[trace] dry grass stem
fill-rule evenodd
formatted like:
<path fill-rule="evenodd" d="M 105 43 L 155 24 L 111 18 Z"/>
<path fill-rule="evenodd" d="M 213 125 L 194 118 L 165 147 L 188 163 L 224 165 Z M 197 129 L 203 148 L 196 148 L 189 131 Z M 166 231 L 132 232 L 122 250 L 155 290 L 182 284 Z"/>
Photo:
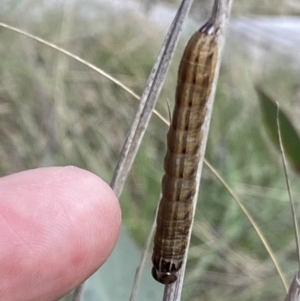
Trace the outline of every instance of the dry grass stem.
<path fill-rule="evenodd" d="M 156 61 L 153 67 L 144 90 L 135 115 L 121 153 L 113 178 L 111 182 L 111 186 L 114 190 L 117 196 L 120 196 L 126 179 L 130 170 L 140 144 L 150 119 L 154 107 L 164 82 L 166 74 L 177 45 L 180 33 L 182 29 L 183 22 L 187 16 L 189 10 L 193 0 L 184 0 L 181 4 L 168 32 Z"/>
<path fill-rule="evenodd" d="M 281 132 L 280 128 L 279 109 L 279 105 L 277 101 L 277 128 L 280 148 L 282 160 L 286 182 L 287 189 L 289 197 L 291 208 L 295 235 L 296 247 L 298 259 L 298 271 L 294 277 L 287 294 L 285 300 L 286 301 L 299 301 L 300 295 L 300 263 L 299 240 L 299 233 L 295 207 L 294 201 L 291 192 L 291 188 L 287 170 L 287 165 L 284 148 L 282 140 Z"/>

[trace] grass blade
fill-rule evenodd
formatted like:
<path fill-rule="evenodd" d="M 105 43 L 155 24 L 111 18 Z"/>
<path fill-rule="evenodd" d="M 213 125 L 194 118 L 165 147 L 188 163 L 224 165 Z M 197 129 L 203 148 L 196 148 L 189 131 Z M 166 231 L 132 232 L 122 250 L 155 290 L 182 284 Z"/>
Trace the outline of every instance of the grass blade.
<path fill-rule="evenodd" d="M 282 139 L 282 144 L 289 162 L 293 168 L 296 172 L 300 173 L 300 157 L 299 153 L 300 145 L 300 138 L 294 127 L 292 123 L 284 112 L 279 107 L 278 112 L 280 123 L 280 131 Z M 277 123 L 277 107 L 276 103 L 262 88 L 257 86 L 256 90 L 258 94 L 262 113 L 263 118 L 268 133 L 271 139 L 274 144 L 279 150 L 281 149 L 278 136 Z"/>
<path fill-rule="evenodd" d="M 294 277 L 286 297 L 284 301 L 295 301 L 300 300 L 300 262 L 299 239 L 299 233 L 297 220 L 294 202 L 291 192 L 291 188 L 287 171 L 287 167 L 284 147 L 281 133 L 280 118 L 283 115 L 280 115 L 280 109 L 278 104 L 276 101 L 277 111 L 276 122 L 277 126 L 278 140 L 280 148 L 282 160 L 286 182 L 291 208 L 293 220 L 295 236 L 297 254 L 298 258 L 298 271 Z"/>
<path fill-rule="evenodd" d="M 141 100 L 138 107 L 127 137 L 122 150 L 113 178 L 111 182 L 111 186 L 114 190 L 117 196 L 120 196 L 121 192 L 130 169 L 145 131 L 149 122 L 153 109 L 162 87 L 163 83 L 177 44 L 182 27 L 183 22 L 187 15 L 193 0 L 183 0 L 167 35 L 164 41 L 158 57 L 149 77 L 145 88 L 142 94 Z"/>

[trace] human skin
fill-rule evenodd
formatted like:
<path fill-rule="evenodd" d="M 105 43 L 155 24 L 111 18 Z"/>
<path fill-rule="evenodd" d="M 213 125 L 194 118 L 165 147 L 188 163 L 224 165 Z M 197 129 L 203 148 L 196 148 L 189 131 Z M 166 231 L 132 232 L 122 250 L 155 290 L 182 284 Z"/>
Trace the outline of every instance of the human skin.
<path fill-rule="evenodd" d="M 97 270 L 106 260 L 112 252 L 118 238 L 121 221 L 121 212 L 117 198 L 109 186 L 97 176 L 87 171 L 74 167 L 52 167 L 29 170 L 0 178 L 0 300 L 11 301 L 53 301 L 64 295 L 81 283 Z"/>

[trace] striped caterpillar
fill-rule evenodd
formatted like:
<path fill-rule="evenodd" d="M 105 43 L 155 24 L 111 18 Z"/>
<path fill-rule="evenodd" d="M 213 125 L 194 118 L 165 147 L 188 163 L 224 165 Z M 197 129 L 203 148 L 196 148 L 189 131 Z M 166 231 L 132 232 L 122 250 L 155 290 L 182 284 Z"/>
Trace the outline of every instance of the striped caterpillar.
<path fill-rule="evenodd" d="M 212 16 L 191 38 L 186 47 L 179 67 L 174 110 L 171 123 L 167 137 L 167 151 L 164 162 L 165 174 L 162 181 L 162 197 L 160 201 L 157 218 L 157 226 L 154 241 L 152 260 L 153 264 L 152 275 L 159 283 L 170 284 L 177 280 L 177 273 L 181 268 L 188 241 L 188 234 L 192 223 L 193 207 L 193 199 L 196 192 L 196 178 L 198 165 L 200 158 L 200 151 L 202 139 L 202 129 L 207 110 L 206 105 L 209 98 L 214 77 L 218 54 L 217 43 L 217 37 L 218 29 L 215 25 L 216 14 L 219 0 L 215 0 Z"/>

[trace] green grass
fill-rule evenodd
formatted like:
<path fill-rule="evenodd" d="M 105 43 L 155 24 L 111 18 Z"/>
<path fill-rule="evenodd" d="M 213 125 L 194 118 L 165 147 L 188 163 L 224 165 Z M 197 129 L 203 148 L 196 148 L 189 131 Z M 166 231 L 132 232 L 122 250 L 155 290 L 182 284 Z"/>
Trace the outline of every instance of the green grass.
<path fill-rule="evenodd" d="M 135 100 L 120 88 L 82 65 L 42 45 L 9 31 L 1 29 L 0 60 L 1 83 L 0 88 L 0 174 L 4 175 L 47 164 L 49 157 L 58 165 L 72 164 L 89 170 L 99 175 L 109 182 L 137 104 Z M 268 139 L 262 124 L 257 97 L 254 91 L 254 84 L 258 81 L 273 91 L 284 108 L 296 117 L 293 107 L 297 100 L 299 74 L 275 62 L 268 68 L 254 71 L 249 67 L 251 62 L 238 47 L 234 53 L 225 56 L 220 76 L 207 149 L 206 157 L 239 195 L 246 207 L 251 211 L 274 250 L 287 275 L 290 279 L 296 268 L 292 222 L 280 157 Z M 283 300 L 284 291 L 269 257 L 251 226 L 229 194 L 208 168 L 204 168 L 184 292 L 184 300 L 217 300 L 221 295 L 222 300 Z M 38 19 L 31 18 L 29 10 L 21 19 L 12 5 L 5 15 L 8 23 L 21 27 L 50 41 L 56 42 L 115 76 L 140 95 L 163 38 L 163 32 L 148 25 L 138 18 L 132 22 L 133 16 L 121 16 L 112 20 L 99 8 L 99 18 L 91 22 L 81 17 L 79 11 L 74 10 L 72 29 L 61 41 L 61 23 L 64 19 L 61 9 L 54 7 Z M 153 116 L 121 198 L 124 223 L 139 245 L 143 246 L 151 225 L 160 192 L 167 127 L 157 117 Z M 182 42 L 176 55 L 158 104 L 157 109 L 167 116 L 167 99 L 173 103 L 178 62 L 183 46 Z M 300 192 L 296 190 L 299 179 L 291 173 L 294 190 L 298 197 Z"/>

